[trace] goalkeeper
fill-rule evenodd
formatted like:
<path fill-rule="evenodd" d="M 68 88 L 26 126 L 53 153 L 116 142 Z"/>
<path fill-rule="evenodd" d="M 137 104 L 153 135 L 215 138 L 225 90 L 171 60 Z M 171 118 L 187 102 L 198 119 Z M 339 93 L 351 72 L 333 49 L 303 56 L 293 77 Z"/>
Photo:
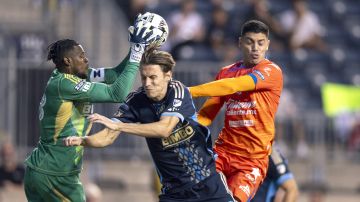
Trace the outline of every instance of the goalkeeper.
<path fill-rule="evenodd" d="M 95 69 L 89 68 L 88 59 L 82 46 L 74 40 L 66 39 L 57 41 L 49 46 L 48 60 L 52 60 L 56 67 L 49 80 L 39 106 L 40 136 L 39 142 L 37 146 L 25 161 L 27 166 L 24 181 L 26 198 L 31 202 L 42 202 L 73 201 L 80 202 L 85 201 L 85 196 L 82 184 L 79 180 L 79 174 L 82 168 L 83 147 L 64 147 L 62 144 L 62 139 L 75 135 L 81 137 L 86 135 L 91 130 L 91 125 L 85 117 L 93 112 L 93 107 L 91 103 L 110 102 L 122 102 L 129 92 L 131 88 L 139 67 L 139 62 L 146 47 L 151 43 L 159 39 L 148 28 L 137 22 L 130 32 L 129 39 L 131 46 L 128 56 L 117 66 L 113 68 L 103 68 Z"/>

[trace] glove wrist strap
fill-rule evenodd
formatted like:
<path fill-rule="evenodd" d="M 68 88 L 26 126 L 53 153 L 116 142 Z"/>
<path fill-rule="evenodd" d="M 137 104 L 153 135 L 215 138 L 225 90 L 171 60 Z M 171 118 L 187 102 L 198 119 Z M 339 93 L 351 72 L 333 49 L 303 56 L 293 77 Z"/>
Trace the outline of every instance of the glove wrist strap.
<path fill-rule="evenodd" d="M 142 56 L 145 50 L 145 44 L 133 43 L 131 43 L 131 48 L 129 62 L 133 62 L 140 63 Z"/>

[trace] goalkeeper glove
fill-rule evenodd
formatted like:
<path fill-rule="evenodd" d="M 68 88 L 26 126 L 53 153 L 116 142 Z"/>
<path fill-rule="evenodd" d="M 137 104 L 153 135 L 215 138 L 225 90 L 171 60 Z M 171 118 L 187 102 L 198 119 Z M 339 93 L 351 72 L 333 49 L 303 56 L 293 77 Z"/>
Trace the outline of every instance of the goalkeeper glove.
<path fill-rule="evenodd" d="M 157 35 L 159 33 L 155 33 L 148 27 L 144 26 L 143 22 L 140 21 L 135 24 L 135 28 L 134 26 L 130 26 L 129 29 L 129 39 L 131 48 L 130 61 L 131 62 L 135 62 L 139 63 L 144 52 L 146 47 L 159 38 Z"/>

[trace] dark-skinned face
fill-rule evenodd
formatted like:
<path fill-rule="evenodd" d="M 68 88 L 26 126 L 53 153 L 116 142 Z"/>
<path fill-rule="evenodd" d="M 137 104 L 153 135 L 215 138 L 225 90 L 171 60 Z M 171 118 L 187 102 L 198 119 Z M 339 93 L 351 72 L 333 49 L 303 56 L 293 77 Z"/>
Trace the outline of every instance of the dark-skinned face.
<path fill-rule="evenodd" d="M 65 63 L 70 74 L 76 75 L 77 76 L 83 79 L 86 79 L 87 77 L 89 65 L 88 63 L 88 59 L 85 55 L 85 52 L 82 46 L 80 45 L 76 45 L 78 46 L 74 46 L 73 50 L 70 51 L 64 59 Z"/>

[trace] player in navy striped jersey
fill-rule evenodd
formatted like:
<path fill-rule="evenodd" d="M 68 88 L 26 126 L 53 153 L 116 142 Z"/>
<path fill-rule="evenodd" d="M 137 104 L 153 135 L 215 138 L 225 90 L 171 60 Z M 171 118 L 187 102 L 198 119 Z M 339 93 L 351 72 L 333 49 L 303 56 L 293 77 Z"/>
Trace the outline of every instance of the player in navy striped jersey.
<path fill-rule="evenodd" d="M 112 120 L 97 114 L 91 115 L 90 121 L 105 124 L 107 128 L 93 135 L 84 138 L 78 137 L 69 137 L 64 141 L 65 145 L 81 145 L 93 147 L 102 147 L 111 144 L 118 135 L 119 131 L 145 137 L 162 184 L 162 191 L 159 197 L 161 202 L 188 201 L 230 202 L 234 201 L 221 174 L 216 172 L 214 156 L 210 134 L 208 129 L 197 122 L 196 112 L 188 89 L 180 82 L 172 79 L 172 69 L 176 65 L 170 53 L 154 50 L 149 50 L 144 55 L 140 64 L 142 87 L 129 95 L 126 102 L 122 104 Z"/>

